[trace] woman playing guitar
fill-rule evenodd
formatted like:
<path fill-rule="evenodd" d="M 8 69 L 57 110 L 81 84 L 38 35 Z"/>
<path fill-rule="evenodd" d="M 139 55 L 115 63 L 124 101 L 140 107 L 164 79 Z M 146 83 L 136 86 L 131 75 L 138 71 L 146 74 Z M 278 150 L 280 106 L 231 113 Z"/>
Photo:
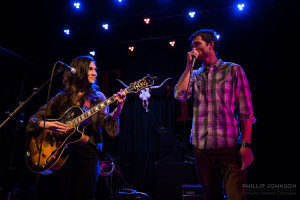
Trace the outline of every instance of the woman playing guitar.
<path fill-rule="evenodd" d="M 27 156 L 32 158 L 35 154 L 36 158 L 32 163 L 33 168 L 38 172 L 42 174 L 39 178 L 37 189 L 37 199 L 50 200 L 57 199 L 70 199 L 74 200 L 93 199 L 94 192 L 99 173 L 99 163 L 98 150 L 102 150 L 102 130 L 104 129 L 109 136 L 114 137 L 119 133 L 119 122 L 118 118 L 123 106 L 127 95 L 121 91 L 114 95 L 117 104 L 116 108 L 112 113 L 108 113 L 109 111 L 108 106 L 86 119 L 79 125 L 72 124 L 73 120 L 67 123 L 68 119 L 73 118 L 77 115 L 106 100 L 105 95 L 100 91 L 96 81 L 97 75 L 97 69 L 94 59 L 88 56 L 79 56 L 72 61 L 70 66 L 76 69 L 76 73 L 72 74 L 66 71 L 63 80 L 63 90 L 55 96 L 49 101 L 48 106 L 44 105 L 30 118 L 26 129 L 28 136 L 32 136 L 31 150 L 27 150 Z M 48 156 L 46 148 L 54 150 Z M 40 137 L 35 137 L 41 134 L 44 135 Z M 62 148 L 62 152 L 58 153 Z"/>

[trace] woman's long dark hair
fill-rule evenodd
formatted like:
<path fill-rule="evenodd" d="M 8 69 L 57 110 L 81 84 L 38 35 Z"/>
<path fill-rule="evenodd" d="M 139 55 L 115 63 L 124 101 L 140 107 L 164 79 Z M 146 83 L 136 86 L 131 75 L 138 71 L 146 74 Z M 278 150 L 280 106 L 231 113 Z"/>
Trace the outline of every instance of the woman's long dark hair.
<path fill-rule="evenodd" d="M 61 103 L 66 107 L 71 106 L 75 104 L 75 99 L 81 85 L 87 80 L 88 76 L 89 66 L 91 62 L 95 62 L 95 61 L 92 57 L 88 56 L 79 56 L 72 61 L 70 65 L 71 67 L 76 69 L 76 73 L 74 74 L 70 74 L 67 70 L 64 74 L 63 81 L 63 91 L 67 97 L 66 101 Z M 95 83 L 88 86 L 84 94 L 79 100 L 80 104 L 84 104 L 82 103 L 86 100 L 84 99 L 90 99 L 90 100 L 95 102 L 99 100 L 99 96 L 100 88 L 97 84 L 97 80 L 95 80 Z"/>

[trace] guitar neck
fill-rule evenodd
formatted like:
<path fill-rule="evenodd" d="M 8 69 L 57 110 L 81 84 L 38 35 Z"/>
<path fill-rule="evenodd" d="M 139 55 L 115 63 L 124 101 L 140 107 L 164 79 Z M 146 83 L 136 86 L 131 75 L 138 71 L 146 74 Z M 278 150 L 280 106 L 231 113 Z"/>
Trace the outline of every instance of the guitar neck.
<path fill-rule="evenodd" d="M 88 118 L 100 111 L 117 100 L 115 96 L 111 96 L 111 97 L 95 106 L 84 113 L 75 118 L 67 123 L 74 127 L 78 125 Z M 136 82 L 132 83 L 126 88 L 123 91 L 124 94 L 131 93 L 136 93 L 141 90 L 154 84 L 154 79 L 155 81 L 156 77 L 151 77 L 148 75 L 142 79 Z"/>
<path fill-rule="evenodd" d="M 78 125 L 88 118 L 100 111 L 104 109 L 104 108 L 108 106 L 117 100 L 118 99 L 114 96 L 111 96 L 111 97 L 104 101 L 98 104 L 84 113 L 78 116 L 69 122 L 74 126 L 76 126 Z M 123 93 L 127 94 L 128 93 L 127 88 L 123 90 Z"/>

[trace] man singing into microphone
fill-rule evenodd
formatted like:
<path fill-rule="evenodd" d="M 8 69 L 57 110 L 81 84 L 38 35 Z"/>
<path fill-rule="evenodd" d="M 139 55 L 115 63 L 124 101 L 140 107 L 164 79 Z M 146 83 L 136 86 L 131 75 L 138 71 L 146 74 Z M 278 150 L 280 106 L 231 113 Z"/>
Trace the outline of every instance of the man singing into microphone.
<path fill-rule="evenodd" d="M 102 130 L 105 130 L 109 136 L 114 137 L 119 133 L 119 122 L 118 118 L 122 110 L 126 96 L 122 91 L 116 94 L 117 105 L 114 111 L 109 114 L 108 106 L 84 121 L 84 134 L 89 136 L 88 141 L 84 144 L 73 148 L 70 153 L 66 161 L 61 168 L 52 174 L 48 175 L 41 175 L 37 187 L 36 196 L 36 200 L 90 200 L 94 199 L 94 193 L 99 173 L 99 160 L 98 151 L 102 151 Z M 27 134 L 37 135 L 44 129 L 60 132 L 60 134 L 64 134 L 68 127 L 66 124 L 58 121 L 44 121 L 44 116 L 48 119 L 59 119 L 70 108 L 77 105 L 85 111 L 106 100 L 105 95 L 101 92 L 97 83 L 97 68 L 94 59 L 88 56 L 79 56 L 71 62 L 70 67 L 60 62 L 59 65 L 63 65 L 69 69 L 64 73 L 63 86 L 63 91 L 59 93 L 48 102 L 48 111 L 46 112 L 47 105 L 42 106 L 29 120 L 27 127 Z"/>
<path fill-rule="evenodd" d="M 193 124 L 191 132 L 191 141 L 194 147 L 195 164 L 200 183 L 204 187 L 208 200 L 215 200 L 224 199 L 223 188 L 224 185 L 226 198 L 238 200 L 246 199 L 245 191 L 242 191 L 242 185 L 247 183 L 246 173 L 245 169 L 251 164 L 254 159 L 251 148 L 251 135 L 252 125 L 256 120 L 253 115 L 253 109 L 250 88 L 244 71 L 239 65 L 228 62 L 224 62 L 216 57 L 219 44 L 215 31 L 206 29 L 201 29 L 193 34 L 190 38 L 192 45 L 192 50 L 187 53 L 187 64 L 184 72 L 176 86 L 175 93 L 175 99 L 182 101 L 186 101 L 194 92 L 193 119 Z M 202 65 L 198 70 L 193 70 L 194 58 L 197 61 L 202 61 Z"/>

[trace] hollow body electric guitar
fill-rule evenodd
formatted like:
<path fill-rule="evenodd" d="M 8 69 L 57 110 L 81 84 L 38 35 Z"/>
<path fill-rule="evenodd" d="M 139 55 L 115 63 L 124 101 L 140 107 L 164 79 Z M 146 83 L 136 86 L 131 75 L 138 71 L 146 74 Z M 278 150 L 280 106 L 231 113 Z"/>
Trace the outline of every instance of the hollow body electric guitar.
<path fill-rule="evenodd" d="M 95 114 L 106 107 L 112 103 L 116 101 L 116 97 L 113 96 L 98 104 L 92 108 L 85 112 L 79 107 L 75 106 L 70 108 L 65 112 L 61 118 L 57 119 L 47 120 L 50 121 L 58 121 L 64 123 L 68 125 L 68 129 L 65 133 L 56 131 L 52 131 L 45 129 L 37 136 L 29 136 L 27 140 L 26 147 L 26 154 L 25 156 L 28 167 L 33 171 L 37 173 L 46 174 L 44 175 L 51 174 L 59 169 L 64 164 L 67 159 L 69 154 L 73 147 L 83 144 L 87 142 L 89 138 L 84 132 L 85 127 L 83 122 L 88 118 Z M 148 75 L 142 79 L 136 82 L 132 83 L 128 87 L 123 90 L 123 93 L 136 93 L 141 90 L 154 84 L 155 77 L 151 77 Z"/>

